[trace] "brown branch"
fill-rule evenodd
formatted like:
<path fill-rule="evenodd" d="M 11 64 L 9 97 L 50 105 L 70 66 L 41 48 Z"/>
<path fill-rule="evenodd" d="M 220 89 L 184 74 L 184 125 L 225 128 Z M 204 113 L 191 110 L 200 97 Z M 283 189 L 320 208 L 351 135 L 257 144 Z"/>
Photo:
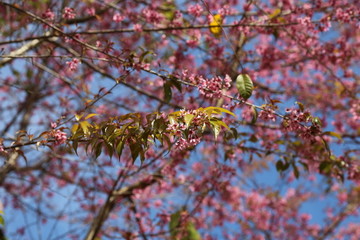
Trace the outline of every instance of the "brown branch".
<path fill-rule="evenodd" d="M 143 180 L 136 183 L 127 187 L 124 187 L 120 189 L 116 190 L 117 185 L 122 177 L 122 174 L 119 174 L 118 179 L 114 182 L 112 190 L 109 194 L 107 200 L 101 208 L 98 213 L 94 219 L 88 232 L 84 240 L 94 240 L 100 231 L 102 226 L 108 217 L 110 213 L 115 206 L 118 201 L 131 197 L 135 189 L 144 189 L 159 181 L 162 178 L 161 175 L 157 174 L 152 175 L 152 180 Z M 157 171 L 158 173 L 161 169 Z"/>
<path fill-rule="evenodd" d="M 95 11 L 95 15 L 92 15 L 78 18 L 72 19 L 67 19 L 65 22 L 65 24 L 76 24 L 86 22 L 90 20 L 94 20 L 98 18 L 100 16 L 107 12 L 111 7 L 111 6 L 109 3 L 108 6 L 101 9 Z M 117 4 L 125 0 L 117 0 L 119 1 L 115 1 L 112 3 L 110 4 Z"/>
<path fill-rule="evenodd" d="M 132 85 L 124 81 L 120 81 L 94 64 L 91 63 L 91 62 L 83 60 L 82 62 L 95 71 L 103 76 L 129 88 L 134 91 L 151 99 L 153 99 L 163 104 L 165 104 L 177 109 L 179 109 L 183 108 L 183 107 L 176 104 L 168 103 L 162 99 L 147 92 L 138 87 Z M 67 47 L 62 44 L 57 42 L 52 42 L 55 44 L 66 50 L 70 53 L 77 57 L 81 58 L 81 54 L 74 50 L 74 49 Z M 125 60 L 117 58 L 113 59 L 114 62 L 118 62 L 122 64 L 126 61 Z M 143 69 L 142 69 L 142 70 L 152 74 L 154 73 L 147 70 Z M 114 58 L 114 56 L 110 55 L 108 55 L 112 58 Z"/>
<path fill-rule="evenodd" d="M 322 232 L 315 240 L 323 240 L 327 239 L 328 236 L 333 233 L 333 232 L 346 218 L 346 217 L 358 208 L 358 203 L 356 204 L 352 203 L 348 203 L 338 215 L 335 220 L 324 228 Z"/>

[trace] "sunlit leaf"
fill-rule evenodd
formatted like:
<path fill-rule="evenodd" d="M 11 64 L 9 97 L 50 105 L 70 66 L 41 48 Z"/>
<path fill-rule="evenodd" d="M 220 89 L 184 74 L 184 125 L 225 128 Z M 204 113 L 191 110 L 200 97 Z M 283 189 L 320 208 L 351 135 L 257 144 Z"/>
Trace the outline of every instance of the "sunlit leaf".
<path fill-rule="evenodd" d="M 339 139 L 339 140 L 343 140 L 341 134 L 335 132 L 329 131 L 322 133 L 322 135 L 326 135 L 335 137 Z"/>
<path fill-rule="evenodd" d="M 298 104 L 300 111 L 303 112 L 304 110 L 304 105 L 300 102 L 297 101 L 296 104 Z"/>
<path fill-rule="evenodd" d="M 74 124 L 71 129 L 72 136 L 73 134 L 74 136 L 77 130 L 78 130 L 79 124 Z"/>
<path fill-rule="evenodd" d="M 217 14 L 213 16 L 213 20 L 210 23 L 210 32 L 216 37 L 220 37 L 222 33 L 222 31 L 221 27 L 220 27 L 223 21 L 223 19 L 221 15 L 219 14 Z"/>
<path fill-rule="evenodd" d="M 164 1 L 161 6 L 160 11 L 163 14 L 167 20 L 173 20 L 175 15 L 176 10 L 176 6 L 174 2 L 175 1 Z"/>
<path fill-rule="evenodd" d="M 212 126 L 212 131 L 213 129 L 215 139 L 217 139 L 218 136 L 220 132 L 221 128 L 221 127 L 218 122 L 219 121 L 211 121 L 210 119 L 210 122 Z"/>
<path fill-rule="evenodd" d="M 81 127 L 85 135 L 89 135 L 90 133 L 89 127 L 90 128 L 92 126 L 89 122 L 85 121 L 81 121 L 80 124 Z"/>
<path fill-rule="evenodd" d="M 268 15 L 269 20 L 270 19 L 273 19 L 279 16 L 281 13 L 282 12 L 280 8 L 276 8 L 272 13 Z"/>
<path fill-rule="evenodd" d="M 235 118 L 236 116 L 236 115 L 230 111 L 226 109 L 219 107 L 208 107 L 204 109 L 204 113 L 205 111 L 208 115 L 215 114 L 226 113 L 234 116 Z"/>
<path fill-rule="evenodd" d="M 189 127 L 190 124 L 193 119 L 194 119 L 195 115 L 191 114 L 187 114 L 184 116 L 184 120 L 187 127 Z"/>
<path fill-rule="evenodd" d="M 86 120 L 90 118 L 98 115 L 99 114 L 92 113 L 90 114 L 89 114 L 85 117 L 85 121 Z"/>
<path fill-rule="evenodd" d="M 75 117 L 78 122 L 83 116 L 83 114 L 78 114 L 80 115 L 76 114 L 75 113 Z"/>

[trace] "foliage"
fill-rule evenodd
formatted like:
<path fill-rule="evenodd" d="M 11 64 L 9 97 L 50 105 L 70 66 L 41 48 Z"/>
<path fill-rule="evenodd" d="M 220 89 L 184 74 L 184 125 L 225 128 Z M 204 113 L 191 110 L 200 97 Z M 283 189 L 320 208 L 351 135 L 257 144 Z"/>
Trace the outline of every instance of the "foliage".
<path fill-rule="evenodd" d="M 16 1 L 0 1 L 0 91 L 2 120 L 0 124 L 0 182 L 1 190 L 0 239 L 169 239 L 173 240 L 228 239 L 295 239 L 359 239 L 360 168 L 359 151 L 360 126 L 359 73 L 359 26 L 360 7 L 356 0 L 322 1 L 256 1 L 222 0 L 181 1 L 171 0 L 140 1 L 100 0 L 54 1 Z"/>

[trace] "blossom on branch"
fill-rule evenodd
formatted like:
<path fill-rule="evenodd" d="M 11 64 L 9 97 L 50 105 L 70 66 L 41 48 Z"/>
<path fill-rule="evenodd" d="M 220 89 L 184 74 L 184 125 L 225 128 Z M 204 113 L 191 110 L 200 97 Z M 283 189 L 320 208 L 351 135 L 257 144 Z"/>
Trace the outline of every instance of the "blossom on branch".
<path fill-rule="evenodd" d="M 66 19 L 73 19 L 77 16 L 76 15 L 73 8 L 67 7 L 65 7 L 63 13 L 62 17 L 63 16 Z"/>

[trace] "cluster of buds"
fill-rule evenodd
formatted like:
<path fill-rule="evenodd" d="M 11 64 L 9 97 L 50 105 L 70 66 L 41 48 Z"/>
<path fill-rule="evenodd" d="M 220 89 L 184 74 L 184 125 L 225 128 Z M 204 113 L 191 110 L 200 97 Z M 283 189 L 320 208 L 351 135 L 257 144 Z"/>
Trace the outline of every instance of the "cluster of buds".
<path fill-rule="evenodd" d="M 52 129 L 53 128 L 50 132 L 50 136 L 54 138 L 55 142 L 54 143 L 55 146 L 60 145 L 66 142 L 67 140 L 67 134 L 60 129 L 55 129 L 57 126 L 57 124 L 52 122 L 51 125 Z"/>
<path fill-rule="evenodd" d="M 310 113 L 307 111 L 303 111 L 299 109 L 286 109 L 287 114 L 285 116 L 282 125 L 283 125 L 283 129 L 288 132 L 294 132 L 304 139 L 307 139 L 314 140 L 314 137 L 320 133 L 321 121 L 316 117 L 312 117 Z M 311 125 L 308 124 L 311 123 Z"/>
<path fill-rule="evenodd" d="M 168 126 L 166 130 L 170 132 L 173 136 L 177 138 L 175 145 L 177 149 L 182 150 L 190 149 L 196 146 L 200 142 L 201 138 L 200 134 L 201 130 L 206 126 L 205 120 L 207 119 L 205 113 L 197 110 L 181 110 L 176 122 L 171 116 L 169 119 L 170 124 Z"/>
<path fill-rule="evenodd" d="M 223 94 L 222 91 L 224 89 L 229 89 L 231 86 L 232 79 L 231 81 L 231 79 L 227 74 L 224 79 L 218 76 L 215 77 L 210 79 L 199 78 L 198 89 L 199 87 L 199 92 L 203 95 L 208 98 L 221 98 Z"/>

